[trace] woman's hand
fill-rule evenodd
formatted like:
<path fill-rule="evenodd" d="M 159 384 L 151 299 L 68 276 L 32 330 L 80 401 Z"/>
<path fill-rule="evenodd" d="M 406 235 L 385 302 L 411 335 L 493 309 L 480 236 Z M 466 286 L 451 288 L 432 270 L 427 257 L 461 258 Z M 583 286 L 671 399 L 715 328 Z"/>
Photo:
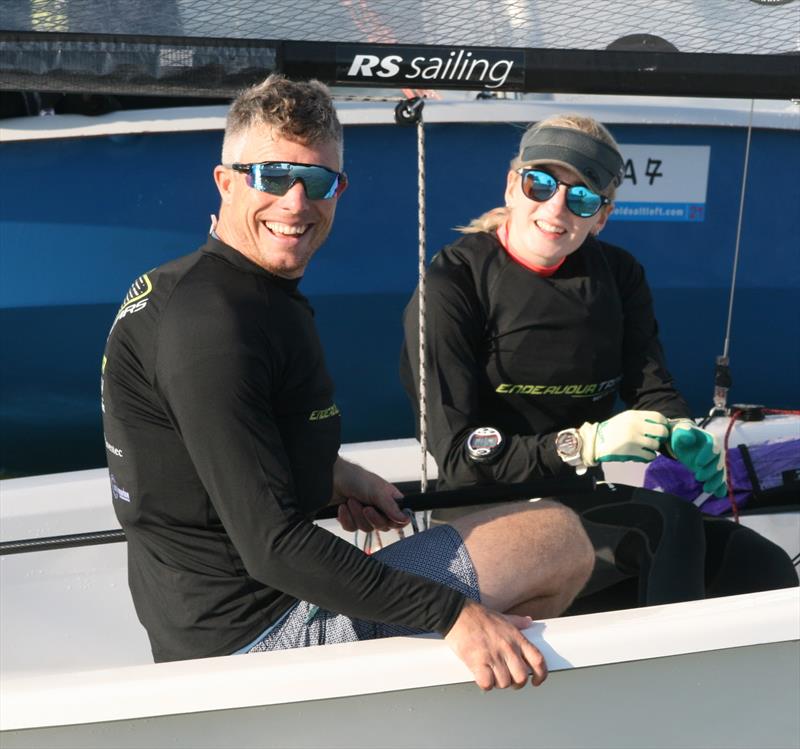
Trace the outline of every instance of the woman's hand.
<path fill-rule="evenodd" d="M 670 419 L 670 435 L 668 447 L 670 453 L 693 473 L 697 481 L 703 484 L 704 491 L 717 497 L 724 497 L 728 494 L 725 460 L 716 437 L 709 432 L 696 426 L 691 419 Z"/>
<path fill-rule="evenodd" d="M 648 462 L 654 459 L 663 442 L 669 438 L 669 422 L 662 414 L 652 411 L 629 410 L 618 414 L 601 423 L 584 423 L 579 430 L 582 441 L 581 455 L 584 465 L 591 466 L 610 461 L 625 461 Z"/>

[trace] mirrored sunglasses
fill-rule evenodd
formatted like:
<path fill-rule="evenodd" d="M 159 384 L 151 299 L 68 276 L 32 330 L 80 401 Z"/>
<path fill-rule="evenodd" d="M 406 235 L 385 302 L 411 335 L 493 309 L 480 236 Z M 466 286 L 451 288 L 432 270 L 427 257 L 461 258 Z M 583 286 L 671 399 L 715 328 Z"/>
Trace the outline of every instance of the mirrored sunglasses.
<path fill-rule="evenodd" d="M 319 165 L 288 162 L 263 162 L 261 163 L 236 163 L 224 165 L 238 172 L 246 174 L 247 184 L 254 189 L 277 196 L 284 196 L 298 181 L 302 183 L 308 200 L 330 200 L 343 190 L 347 180 L 345 173 L 335 171 Z"/>
<path fill-rule="evenodd" d="M 523 167 L 516 171 L 521 175 L 521 188 L 526 197 L 537 202 L 544 202 L 552 198 L 557 192 L 559 185 L 563 185 L 567 188 L 566 193 L 566 204 L 569 210 L 575 215 L 582 218 L 588 218 L 594 216 L 602 207 L 610 202 L 609 198 L 596 193 L 583 184 L 571 185 L 557 180 L 554 176 L 543 170 Z"/>

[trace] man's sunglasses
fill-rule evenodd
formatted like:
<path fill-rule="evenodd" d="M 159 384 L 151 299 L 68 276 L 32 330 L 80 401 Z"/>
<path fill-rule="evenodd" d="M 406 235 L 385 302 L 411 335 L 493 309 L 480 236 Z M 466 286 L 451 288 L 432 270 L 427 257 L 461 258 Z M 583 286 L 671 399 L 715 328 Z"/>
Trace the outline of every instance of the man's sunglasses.
<path fill-rule="evenodd" d="M 341 192 L 347 184 L 347 178 L 344 172 L 337 172 L 318 165 L 289 162 L 263 162 L 261 163 L 236 163 L 224 165 L 238 172 L 246 174 L 247 185 L 257 190 L 278 196 L 283 196 L 299 181 L 303 184 L 308 200 L 326 200 L 331 199 Z"/>
<path fill-rule="evenodd" d="M 609 198 L 596 193 L 584 185 L 571 185 L 560 181 L 546 171 L 528 167 L 517 169 L 517 173 L 521 175 L 521 189 L 526 197 L 537 202 L 544 202 L 552 198 L 556 193 L 560 185 L 566 186 L 566 204 L 569 210 L 578 217 L 587 218 L 594 216 L 603 206 L 610 203 Z"/>

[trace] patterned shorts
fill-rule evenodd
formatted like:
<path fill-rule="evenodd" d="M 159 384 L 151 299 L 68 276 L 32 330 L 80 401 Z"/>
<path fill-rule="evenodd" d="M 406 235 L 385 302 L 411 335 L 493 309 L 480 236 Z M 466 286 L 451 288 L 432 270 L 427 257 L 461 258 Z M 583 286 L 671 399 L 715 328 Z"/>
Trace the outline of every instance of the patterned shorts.
<path fill-rule="evenodd" d="M 477 576 L 468 552 L 459 533 L 450 525 L 441 525 L 388 545 L 372 556 L 391 567 L 434 580 L 459 591 L 469 598 L 480 601 Z M 274 629 L 270 631 L 246 652 L 258 652 L 365 640 L 404 635 L 421 634 L 423 630 L 353 618 L 322 609 L 314 613 L 315 607 L 304 600 L 294 605 Z"/>

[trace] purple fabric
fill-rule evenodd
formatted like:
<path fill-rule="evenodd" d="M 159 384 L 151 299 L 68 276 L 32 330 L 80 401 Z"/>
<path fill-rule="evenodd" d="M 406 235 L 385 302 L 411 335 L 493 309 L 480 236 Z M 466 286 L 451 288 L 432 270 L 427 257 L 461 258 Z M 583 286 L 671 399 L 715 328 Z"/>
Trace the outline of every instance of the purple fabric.
<path fill-rule="evenodd" d="M 747 447 L 762 490 L 782 485 L 782 472 L 800 468 L 800 439 L 777 442 L 768 442 Z M 702 493 L 702 486 L 688 469 L 677 461 L 663 456 L 659 456 L 646 467 L 644 484 L 645 488 L 672 493 L 692 502 Z M 729 448 L 729 468 L 728 483 L 734 487 L 734 497 L 739 508 L 744 506 L 752 495 L 752 487 L 740 448 Z M 700 509 L 706 514 L 719 515 L 731 511 L 729 497 L 719 498 L 712 496 L 700 505 Z"/>

